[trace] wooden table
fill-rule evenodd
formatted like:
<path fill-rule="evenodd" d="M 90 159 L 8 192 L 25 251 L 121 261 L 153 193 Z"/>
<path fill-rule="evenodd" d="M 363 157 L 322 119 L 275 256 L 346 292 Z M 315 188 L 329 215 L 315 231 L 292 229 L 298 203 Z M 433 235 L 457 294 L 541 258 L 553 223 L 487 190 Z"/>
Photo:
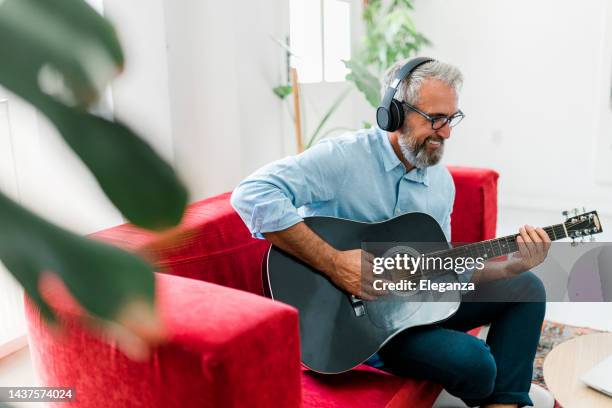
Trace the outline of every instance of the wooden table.
<path fill-rule="evenodd" d="M 543 368 L 545 383 L 563 408 L 612 408 L 612 397 L 594 390 L 585 385 L 579 378 L 597 363 L 612 354 L 612 333 L 600 333 L 580 336 L 560 344 L 552 349 L 544 361 Z"/>

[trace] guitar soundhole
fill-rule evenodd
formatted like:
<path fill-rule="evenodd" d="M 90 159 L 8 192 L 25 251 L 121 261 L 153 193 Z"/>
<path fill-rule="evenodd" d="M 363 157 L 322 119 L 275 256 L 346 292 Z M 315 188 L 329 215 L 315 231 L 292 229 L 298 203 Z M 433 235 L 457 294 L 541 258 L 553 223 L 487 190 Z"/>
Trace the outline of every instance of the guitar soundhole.
<path fill-rule="evenodd" d="M 419 281 L 425 278 L 421 269 L 422 268 L 413 269 L 409 267 L 407 268 L 386 270 L 382 277 L 391 282 L 398 284 L 413 282 L 418 288 Z M 382 256 L 384 258 L 394 258 L 399 255 L 401 257 L 407 255 L 409 259 L 418 258 L 422 255 L 416 249 L 406 246 L 396 246 L 386 251 Z M 408 297 L 418 295 L 421 293 L 417 290 L 409 290 L 406 288 L 400 288 L 392 291 L 390 295 L 397 296 Z M 410 266 L 410 262 L 405 263 Z"/>
<path fill-rule="evenodd" d="M 379 297 L 377 300 L 366 302 L 367 316 L 374 325 L 381 328 L 394 330 L 407 327 L 425 322 L 435 322 L 448 316 L 449 310 L 449 302 L 457 302 L 461 299 L 457 293 L 449 292 L 441 293 L 437 291 L 420 289 L 420 281 L 441 282 L 455 281 L 457 277 L 452 274 L 429 271 L 425 273 L 418 267 L 416 270 L 387 270 L 380 276 L 394 283 L 413 282 L 416 289 L 408 290 L 405 285 L 398 290 L 390 291 L 387 295 Z M 418 258 L 423 255 L 414 248 L 407 246 L 397 246 L 385 251 L 380 257 L 395 257 L 399 254 L 403 258 L 405 253 L 410 258 Z"/>
<path fill-rule="evenodd" d="M 408 290 L 392 290 L 387 295 L 379 297 L 377 300 L 367 302 L 367 314 L 374 325 L 386 329 L 394 329 L 402 326 L 422 307 L 424 299 L 423 296 L 428 294 L 420 291 Z M 417 270 L 412 273 L 406 270 L 396 270 L 386 270 L 380 277 L 397 284 L 403 281 L 414 281 L 418 282 L 422 276 L 421 271 Z M 386 251 L 381 256 L 387 258 L 393 258 L 397 255 L 403 256 L 405 253 L 410 257 L 419 257 L 421 254 L 413 248 L 406 246 L 396 246 Z"/>

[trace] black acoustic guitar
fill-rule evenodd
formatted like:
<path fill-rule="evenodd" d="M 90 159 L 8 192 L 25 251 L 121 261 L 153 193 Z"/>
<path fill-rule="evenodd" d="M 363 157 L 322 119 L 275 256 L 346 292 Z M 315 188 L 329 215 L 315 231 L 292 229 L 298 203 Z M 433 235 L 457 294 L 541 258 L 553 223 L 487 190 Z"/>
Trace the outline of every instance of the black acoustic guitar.
<path fill-rule="evenodd" d="M 264 285 L 273 299 L 293 306 L 298 309 L 301 341 L 301 356 L 303 364 L 314 371 L 328 374 L 339 373 L 352 369 L 365 361 L 380 349 L 388 340 L 401 331 L 411 327 L 436 323 L 451 317 L 459 307 L 461 299 L 460 291 L 447 291 L 433 296 L 431 291 L 412 291 L 407 299 L 404 293 L 390 293 L 373 301 L 361 300 L 339 289 L 323 274 L 272 245 L 264 262 L 263 275 Z M 422 213 L 410 213 L 379 223 L 364 223 L 329 217 L 308 217 L 303 221 L 323 239 L 338 250 L 348 250 L 362 248 L 362 243 L 397 242 L 405 254 L 434 254 L 446 257 L 456 257 L 463 254 L 490 259 L 517 251 L 516 234 L 496 239 L 451 248 L 437 222 L 429 215 Z M 562 223 L 544 228 L 551 240 L 581 237 L 598 233 L 602 230 L 596 211 L 578 215 L 576 211 L 574 216 Z M 441 271 L 435 275 L 436 282 L 457 283 L 457 274 L 453 271 Z M 411 243 L 411 248 L 401 243 Z"/>

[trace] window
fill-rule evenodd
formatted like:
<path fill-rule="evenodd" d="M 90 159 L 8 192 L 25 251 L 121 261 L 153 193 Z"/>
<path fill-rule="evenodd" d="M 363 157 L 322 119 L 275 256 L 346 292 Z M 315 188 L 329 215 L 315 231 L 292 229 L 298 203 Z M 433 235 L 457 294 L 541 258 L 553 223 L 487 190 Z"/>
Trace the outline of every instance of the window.
<path fill-rule="evenodd" d="M 290 0 L 290 47 L 294 54 L 291 58 L 291 65 L 297 68 L 299 81 L 303 83 L 330 82 L 344 81 L 348 71 L 341 60 L 349 60 L 351 56 L 350 43 L 350 4 L 345 0 Z"/>

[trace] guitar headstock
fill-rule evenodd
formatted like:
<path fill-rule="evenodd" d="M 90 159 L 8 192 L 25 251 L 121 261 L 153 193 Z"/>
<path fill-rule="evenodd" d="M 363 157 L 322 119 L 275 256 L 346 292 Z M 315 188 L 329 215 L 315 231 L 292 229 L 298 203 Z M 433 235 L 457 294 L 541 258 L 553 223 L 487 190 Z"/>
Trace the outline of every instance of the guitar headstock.
<path fill-rule="evenodd" d="M 594 241 L 593 235 L 600 233 L 603 231 L 598 215 L 596 211 L 586 212 L 583 208 L 583 213 L 579 214 L 578 209 L 572 210 L 572 215 L 567 211 L 563 211 L 563 215 L 567 218 L 564 224 L 565 229 L 569 238 L 571 238 L 575 244 L 575 239 L 581 238 L 583 242 L 585 237 L 589 236 L 591 241 Z"/>

